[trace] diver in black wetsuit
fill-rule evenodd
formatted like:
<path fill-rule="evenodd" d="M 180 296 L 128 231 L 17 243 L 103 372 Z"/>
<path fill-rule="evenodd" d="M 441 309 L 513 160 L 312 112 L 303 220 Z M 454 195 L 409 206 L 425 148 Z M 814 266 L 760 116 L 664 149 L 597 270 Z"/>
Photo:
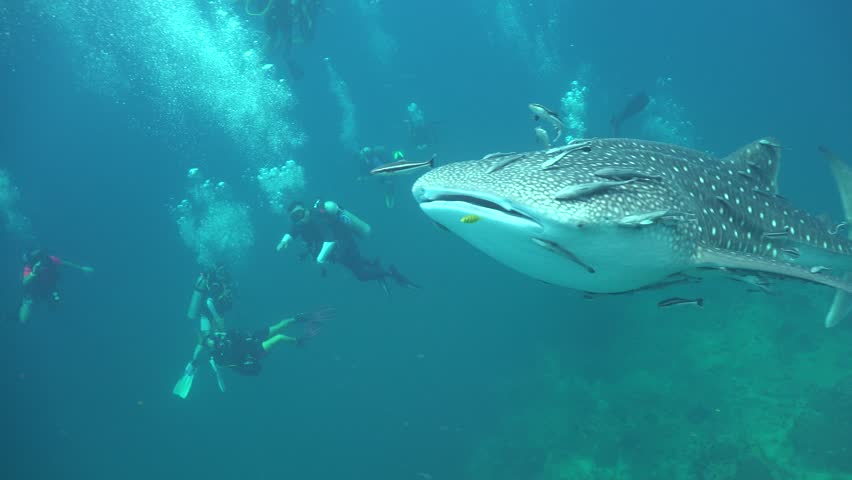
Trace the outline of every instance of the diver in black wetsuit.
<path fill-rule="evenodd" d="M 177 382 L 173 390 L 174 395 L 185 399 L 190 392 L 195 375 L 201 362 L 201 354 L 205 349 L 209 350 L 209 363 L 214 373 L 219 387 L 223 393 L 226 389 L 220 367 L 228 368 L 242 375 L 255 376 L 260 374 L 262 367 L 260 362 L 277 345 L 288 343 L 301 345 L 318 334 L 325 322 L 335 317 L 335 309 L 325 308 L 314 312 L 298 314 L 255 332 L 236 330 L 220 331 L 214 330 L 206 317 L 201 317 L 201 334 L 194 350 L 191 361 L 186 365 L 183 376 Z M 295 337 L 283 334 L 283 329 L 292 324 L 304 324 L 304 334 Z"/>
<path fill-rule="evenodd" d="M 324 309 L 316 312 L 300 314 L 283 320 L 273 325 L 254 332 L 238 330 L 218 331 L 210 331 L 202 340 L 201 345 L 209 349 L 212 359 L 218 366 L 227 367 L 241 374 L 253 376 L 258 375 L 261 370 L 260 360 L 266 356 L 271 349 L 280 344 L 287 343 L 294 343 L 300 345 L 317 334 L 324 322 L 334 317 L 335 313 L 333 309 Z M 300 323 L 306 326 L 304 335 L 297 337 L 288 336 L 281 332 L 292 323 Z"/>
<path fill-rule="evenodd" d="M 377 281 L 388 292 L 386 279 L 391 278 L 400 286 L 418 288 L 418 286 L 405 277 L 392 265 L 386 270 L 378 259 L 368 260 L 362 256 L 357 244 L 357 235 L 366 236 L 371 229 L 368 225 L 350 212 L 339 207 L 335 202 L 329 201 L 322 202 L 318 200 L 309 210 L 300 202 L 293 202 L 288 210 L 292 224 L 291 232 L 284 235 L 276 248 L 280 250 L 287 247 L 293 238 L 299 237 L 306 243 L 308 254 L 314 256 L 318 264 L 324 264 L 330 261 L 348 268 L 359 281 Z"/>
<path fill-rule="evenodd" d="M 37 248 L 24 255 L 24 265 L 22 277 L 23 296 L 18 314 L 20 324 L 27 324 L 31 316 L 35 304 L 45 304 L 51 309 L 56 307 L 60 300 L 58 285 L 60 277 L 59 267 L 70 267 L 88 273 L 92 273 L 94 269 L 88 266 L 82 266 L 49 254 L 42 250 Z"/>
<path fill-rule="evenodd" d="M 271 63 L 278 63 L 277 59 L 282 59 L 293 77 L 299 80 L 303 75 L 303 71 L 290 57 L 292 49 L 294 44 L 305 44 L 310 42 L 314 39 L 316 24 L 316 18 L 324 8 L 320 0 L 260 0 L 256 2 L 246 0 L 245 11 L 249 16 L 260 16 L 264 17 L 265 30 L 269 38 L 266 50 Z"/>

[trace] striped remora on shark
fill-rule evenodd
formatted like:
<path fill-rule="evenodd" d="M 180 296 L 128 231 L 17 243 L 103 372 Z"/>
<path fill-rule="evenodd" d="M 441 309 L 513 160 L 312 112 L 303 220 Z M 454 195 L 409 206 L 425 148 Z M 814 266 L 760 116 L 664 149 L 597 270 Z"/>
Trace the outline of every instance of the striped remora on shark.
<path fill-rule="evenodd" d="M 411 189 L 422 210 L 433 220 L 492 257 L 518 271 L 548 283 L 595 293 L 617 293 L 650 287 L 675 274 L 689 270 L 707 268 L 757 272 L 795 278 L 836 288 L 839 292 L 825 322 L 830 327 L 852 309 L 852 240 L 842 235 L 834 235 L 821 220 L 795 207 L 778 195 L 780 145 L 768 138 L 752 142 L 722 160 L 689 148 L 648 141 L 616 138 L 573 141 L 563 146 L 535 152 L 487 155 L 481 159 L 448 164 L 426 173 L 417 180 Z M 852 207 L 852 171 L 840 161 L 831 162 L 848 218 Z M 458 218 L 473 213 L 481 219 L 474 224 L 460 223 Z"/>

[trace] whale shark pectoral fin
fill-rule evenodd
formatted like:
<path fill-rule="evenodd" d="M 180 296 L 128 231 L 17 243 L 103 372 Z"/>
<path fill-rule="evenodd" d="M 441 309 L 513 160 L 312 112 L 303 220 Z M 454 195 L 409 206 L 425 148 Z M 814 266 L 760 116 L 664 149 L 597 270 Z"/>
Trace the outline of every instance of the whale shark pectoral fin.
<path fill-rule="evenodd" d="M 789 277 L 824 285 L 838 289 L 839 293 L 848 294 L 852 293 L 852 282 L 848 278 L 831 275 L 827 269 L 810 269 L 797 265 L 762 256 L 730 251 L 709 247 L 699 247 L 694 258 L 696 266 L 712 266 L 763 272 Z"/>
<path fill-rule="evenodd" d="M 846 222 L 852 215 L 852 168 L 837 155 L 824 146 L 820 146 L 819 150 L 828 160 L 831 172 L 837 186 L 841 199 Z M 839 289 L 835 294 L 834 298 L 825 319 L 825 326 L 828 328 L 832 327 L 848 316 L 852 308 L 852 295 Z M 850 238 L 852 238 L 852 232 L 849 232 Z"/>
<path fill-rule="evenodd" d="M 848 316 L 852 310 L 852 296 L 847 292 L 841 290 L 837 290 L 829 310 L 825 318 L 825 327 L 830 328 L 836 325 Z M 847 281 L 849 276 L 847 275 Z"/>

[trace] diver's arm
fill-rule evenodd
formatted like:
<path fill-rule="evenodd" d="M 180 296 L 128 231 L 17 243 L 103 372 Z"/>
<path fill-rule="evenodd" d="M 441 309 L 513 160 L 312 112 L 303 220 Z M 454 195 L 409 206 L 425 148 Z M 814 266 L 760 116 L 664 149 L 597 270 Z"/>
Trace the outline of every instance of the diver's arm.
<path fill-rule="evenodd" d="M 331 241 L 326 241 L 322 243 L 322 247 L 319 253 L 316 258 L 316 262 L 320 264 L 324 264 L 327 260 L 327 258 L 332 252 L 337 242 Z"/>
<path fill-rule="evenodd" d="M 289 244 L 292 241 L 293 237 L 290 233 L 286 233 L 281 239 L 277 246 L 276 247 L 276 251 L 280 251 L 282 248 L 286 248 Z"/>
<path fill-rule="evenodd" d="M 37 271 L 39 267 L 40 267 L 38 263 L 37 264 L 33 266 L 29 274 L 25 275 L 22 280 L 22 285 L 25 287 L 29 285 L 30 283 L 34 281 L 37 276 Z"/>
<path fill-rule="evenodd" d="M 95 270 L 92 267 L 88 266 L 83 266 L 63 259 L 61 263 L 61 265 L 70 267 L 76 269 L 80 270 L 86 273 L 91 273 Z"/>

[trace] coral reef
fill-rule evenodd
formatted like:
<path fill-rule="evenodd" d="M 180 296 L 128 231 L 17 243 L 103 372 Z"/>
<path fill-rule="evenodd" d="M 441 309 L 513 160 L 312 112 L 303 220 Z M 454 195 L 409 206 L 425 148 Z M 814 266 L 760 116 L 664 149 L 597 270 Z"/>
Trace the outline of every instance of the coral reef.
<path fill-rule="evenodd" d="M 784 296 L 756 296 L 722 285 L 701 309 L 660 312 L 648 295 L 618 298 L 617 310 L 631 313 L 598 326 L 573 327 L 557 344 L 542 347 L 536 369 L 525 384 L 516 386 L 520 400 L 513 403 L 510 415 L 478 449 L 468 468 L 470 479 L 649 479 L 672 478 L 691 480 L 852 479 L 852 378 L 836 360 L 845 357 L 852 338 L 852 328 L 827 331 L 819 324 L 832 293 L 814 286 L 783 285 Z M 608 303 L 589 304 L 583 318 L 611 317 L 594 309 L 616 308 L 614 298 Z"/>

